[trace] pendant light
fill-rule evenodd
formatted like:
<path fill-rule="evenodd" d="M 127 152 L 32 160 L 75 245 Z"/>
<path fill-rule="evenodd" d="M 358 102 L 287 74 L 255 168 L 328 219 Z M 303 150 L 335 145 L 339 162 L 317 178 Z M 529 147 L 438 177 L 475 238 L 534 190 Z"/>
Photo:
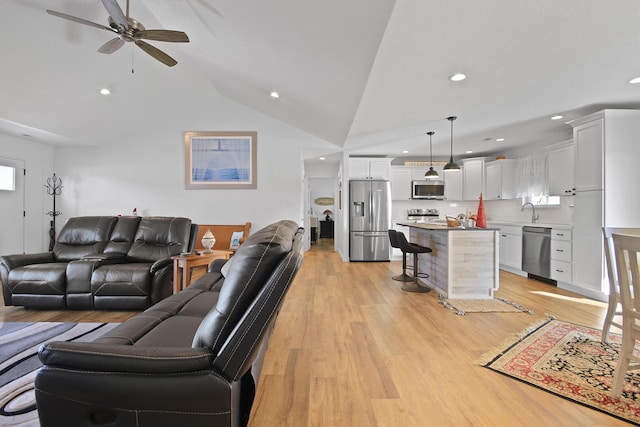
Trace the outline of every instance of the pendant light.
<path fill-rule="evenodd" d="M 460 171 L 460 166 L 456 163 L 453 160 L 453 121 L 457 119 L 457 117 L 455 116 L 446 117 L 448 121 L 449 120 L 451 124 L 451 143 L 450 141 L 451 149 L 450 159 L 449 161 L 444 167 L 444 172 Z"/>
<path fill-rule="evenodd" d="M 431 131 L 426 133 L 429 135 L 430 151 L 430 166 L 429 170 L 425 173 L 425 178 L 429 179 L 433 179 L 439 177 L 439 174 L 435 171 L 433 167 L 432 154 L 432 136 L 433 136 L 435 132 Z"/>

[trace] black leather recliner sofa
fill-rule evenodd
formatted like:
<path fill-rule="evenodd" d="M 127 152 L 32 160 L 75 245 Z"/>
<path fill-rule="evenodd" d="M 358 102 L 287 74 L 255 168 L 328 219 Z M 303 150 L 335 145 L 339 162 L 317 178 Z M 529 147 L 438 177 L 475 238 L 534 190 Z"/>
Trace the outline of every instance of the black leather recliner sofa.
<path fill-rule="evenodd" d="M 194 247 L 197 228 L 188 218 L 174 217 L 146 217 L 86 216 L 70 218 L 62 228 L 52 251 L 43 253 L 0 256 L 0 275 L 5 305 L 12 305 L 46 309 L 99 309 L 142 310 L 171 295 L 173 267 L 171 257 Z"/>
<path fill-rule="evenodd" d="M 229 261 L 216 260 L 209 266 L 209 272 L 183 290 L 124 322 L 108 333 L 92 342 L 55 342 L 42 345 L 39 356 L 44 365 L 37 374 L 35 384 L 37 407 L 42 427 L 95 426 L 167 427 L 184 426 L 234 427 L 247 425 L 269 339 L 285 296 L 302 262 L 300 247 L 303 231 L 295 222 L 286 220 L 272 224 L 249 236 Z"/>

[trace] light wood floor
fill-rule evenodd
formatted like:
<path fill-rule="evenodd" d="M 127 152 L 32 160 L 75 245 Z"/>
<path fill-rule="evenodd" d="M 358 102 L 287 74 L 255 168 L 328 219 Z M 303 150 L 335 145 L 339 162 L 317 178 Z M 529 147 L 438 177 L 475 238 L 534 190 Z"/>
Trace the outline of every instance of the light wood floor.
<path fill-rule="evenodd" d="M 389 278 L 401 271 L 401 263 L 343 263 L 332 249 L 332 239 L 320 239 L 305 256 L 302 267 L 285 301 L 277 322 L 264 365 L 252 416 L 251 427 L 292 426 L 380 427 L 395 426 L 620 426 L 628 424 L 478 366 L 474 362 L 486 351 L 549 314 L 563 320 L 600 328 L 606 308 L 605 304 L 509 273 L 501 272 L 501 288 L 497 295 L 518 303 L 534 311 L 534 315 L 519 313 L 475 313 L 459 316 L 438 304 L 436 293 L 414 294 L 400 290 L 400 283 Z M 129 312 L 36 311 L 4 306 L 0 311 L 0 321 L 122 321 L 134 314 Z"/>

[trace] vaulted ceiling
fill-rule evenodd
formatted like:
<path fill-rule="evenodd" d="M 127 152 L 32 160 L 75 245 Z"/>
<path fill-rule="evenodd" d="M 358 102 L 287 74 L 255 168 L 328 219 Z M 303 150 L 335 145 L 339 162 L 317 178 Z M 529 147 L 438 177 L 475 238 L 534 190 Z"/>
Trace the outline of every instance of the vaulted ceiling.
<path fill-rule="evenodd" d="M 522 145 L 558 142 L 570 137 L 570 128 L 564 122 L 602 108 L 640 108 L 640 85 L 626 83 L 640 74 L 640 2 L 636 0 L 483 0 L 375 0 L 270 1 L 222 0 L 131 0 L 130 14 L 147 27 L 186 31 L 191 41 L 185 44 L 149 42 L 178 60 L 178 65 L 170 69 L 131 45 L 109 56 L 95 51 L 114 35 L 46 14 L 47 8 L 107 25 L 107 13 L 100 0 L 2 0 L 0 7 L 1 78 L 0 83 L 0 132 L 21 135 L 52 144 L 99 144 L 154 124 L 155 111 L 179 108 L 169 102 L 177 84 L 206 84 L 223 96 L 326 141 L 324 146 L 304 149 L 308 160 L 346 150 L 360 155 L 423 156 L 429 152 L 425 132 L 434 131 L 434 157 L 448 156 L 450 139 L 448 116 L 455 115 L 455 155 L 471 150 L 476 154 L 491 153 Z M 107 103 L 96 93 L 103 85 L 115 89 Z M 458 71 L 468 76 L 457 84 L 447 78 Z M 273 89 L 280 93 L 278 100 L 268 96 Z M 553 122 L 549 117 L 560 114 L 565 118 Z M 126 0 L 118 0 L 124 11 Z"/>

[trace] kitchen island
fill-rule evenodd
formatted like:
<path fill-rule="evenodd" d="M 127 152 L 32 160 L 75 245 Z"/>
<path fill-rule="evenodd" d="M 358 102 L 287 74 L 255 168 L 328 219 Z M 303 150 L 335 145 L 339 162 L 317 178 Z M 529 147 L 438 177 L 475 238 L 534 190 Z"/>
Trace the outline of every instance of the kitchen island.
<path fill-rule="evenodd" d="M 488 228 L 472 228 L 450 227 L 439 224 L 408 222 L 399 222 L 398 225 L 410 227 L 410 241 L 419 245 L 431 248 L 432 252 L 428 254 L 420 254 L 418 262 L 419 272 L 428 274 L 429 278 L 419 278 L 419 282 L 423 285 L 434 289 L 447 298 L 454 299 L 492 299 L 494 291 L 499 288 L 499 240 L 498 229 Z"/>

